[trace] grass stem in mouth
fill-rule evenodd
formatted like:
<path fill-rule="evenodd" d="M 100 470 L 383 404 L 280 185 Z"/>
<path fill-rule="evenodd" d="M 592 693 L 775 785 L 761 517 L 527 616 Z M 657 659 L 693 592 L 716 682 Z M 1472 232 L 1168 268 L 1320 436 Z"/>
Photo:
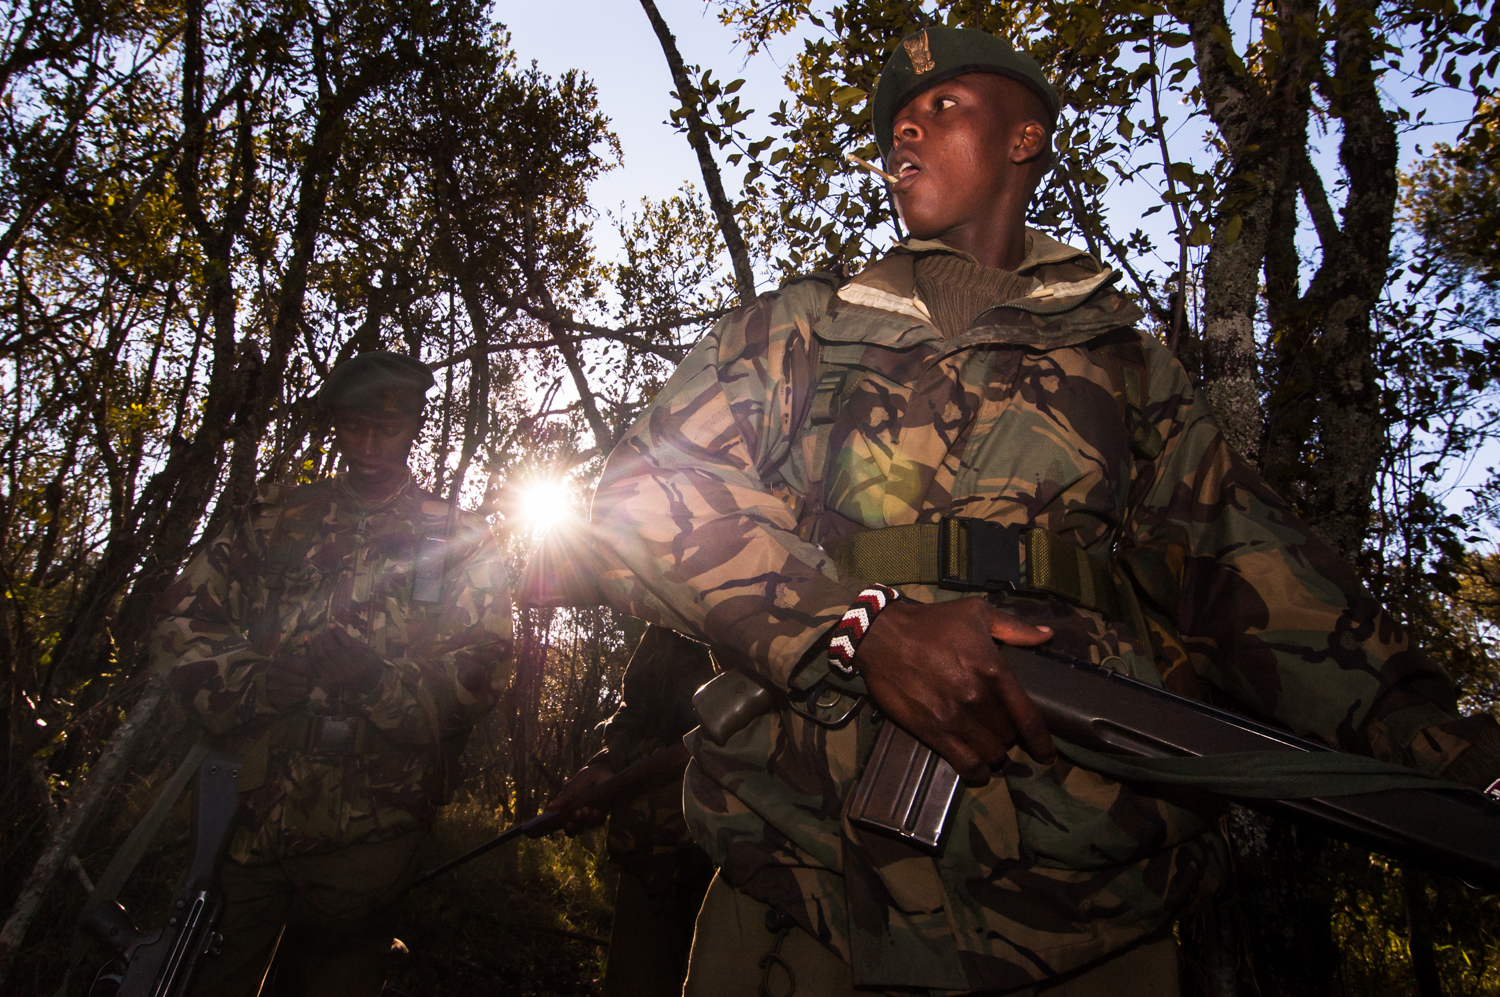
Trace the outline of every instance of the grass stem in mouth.
<path fill-rule="evenodd" d="M 846 152 L 846 158 L 853 163 L 866 169 L 880 176 L 889 182 L 893 184 L 899 181 L 900 177 L 890 173 L 852 153 Z"/>

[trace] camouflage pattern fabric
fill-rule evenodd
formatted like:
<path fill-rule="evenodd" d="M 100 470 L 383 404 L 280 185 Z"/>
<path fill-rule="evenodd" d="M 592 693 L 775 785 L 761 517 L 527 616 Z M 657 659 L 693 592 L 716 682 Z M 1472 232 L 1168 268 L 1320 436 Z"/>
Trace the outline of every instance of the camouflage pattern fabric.
<path fill-rule="evenodd" d="M 699 723 L 691 701 L 694 691 L 713 676 L 713 663 L 707 646 L 662 627 L 648 626 L 624 672 L 622 705 L 604 726 L 605 747 L 590 763 L 604 762 L 617 771 L 682 737 Z M 675 890 L 684 878 L 701 878 L 709 862 L 692 839 L 683 817 L 681 783 L 646 793 L 610 811 L 606 845 L 611 858 L 626 871 L 640 878 L 652 894 L 664 895 Z"/>
<path fill-rule="evenodd" d="M 340 477 L 293 489 L 264 484 L 248 507 L 192 561 L 164 595 L 165 612 L 152 637 L 153 664 L 169 681 L 197 722 L 247 756 L 240 787 L 248 806 L 231 844 L 230 858 L 242 864 L 331 851 L 359 842 L 393 839 L 428 825 L 446 789 L 448 750 L 494 705 L 510 674 L 512 626 L 505 568 L 495 538 L 480 518 L 458 511 L 445 547 L 424 547 L 423 535 L 447 527 L 448 505 L 408 480 L 391 498 L 364 508 Z M 370 693 L 313 688 L 306 704 L 283 716 L 268 703 L 263 676 L 273 656 L 330 627 L 340 627 L 385 659 L 382 676 Z M 308 715 L 359 717 L 368 733 L 361 750 L 338 754 L 308 751 L 294 734 L 305 729 Z M 441 600 L 422 603 L 412 596 L 422 556 L 441 559 Z"/>
<path fill-rule="evenodd" d="M 691 353 L 609 459 L 591 511 L 606 598 L 619 609 L 709 641 L 720 663 L 752 670 L 777 688 L 803 690 L 829 680 L 825 636 L 868 581 L 843 571 L 818 545 L 853 532 L 959 515 L 1045 528 L 1112 562 L 1132 583 L 1150 625 L 1149 647 L 1118 622 L 1059 600 L 1018 594 L 991 597 L 1014 615 L 1055 628 L 1053 647 L 1098 662 L 1117 656 L 1134 676 L 1226 702 L 1329 744 L 1440 773 L 1492 719 L 1457 719 L 1452 682 L 1408 641 L 1340 559 L 1233 452 L 1186 372 L 1159 342 L 1132 329 L 1142 315 L 1091 256 L 1029 231 L 1025 296 L 982 314 L 961 334 L 945 339 L 915 290 L 914 259 L 942 244 L 909 242 L 843 286 L 834 280 L 800 279 L 727 316 Z M 1065 762 L 1042 765 L 1018 747 L 986 788 L 964 791 L 952 834 L 937 857 L 851 827 L 842 812 L 878 730 L 868 708 L 837 730 L 782 708 L 760 718 L 720 747 L 695 736 L 684 808 L 695 835 L 737 889 L 783 910 L 854 968 L 856 986 L 946 993 L 1019 988 L 1094 962 L 1158 929 L 1217 887 L 1225 864 L 1212 813 L 1196 813 Z M 1146 395 L 1133 413 L 1116 390 L 1121 355 L 1144 358 Z M 909 584 L 903 594 L 921 602 L 974 596 Z"/>

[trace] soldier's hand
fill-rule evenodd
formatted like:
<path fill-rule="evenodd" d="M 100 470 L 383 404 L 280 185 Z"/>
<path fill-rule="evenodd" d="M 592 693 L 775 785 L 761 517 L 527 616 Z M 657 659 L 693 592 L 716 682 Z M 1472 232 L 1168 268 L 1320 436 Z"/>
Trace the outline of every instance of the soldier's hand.
<path fill-rule="evenodd" d="M 582 793 L 611 779 L 615 774 L 606 764 L 592 764 L 581 769 L 546 806 L 547 811 L 565 814 L 569 817 L 563 829 L 569 838 L 604 822 L 606 813 L 593 808 L 575 808 L 574 802 Z"/>
<path fill-rule="evenodd" d="M 385 666 L 383 659 L 370 648 L 356 640 L 340 627 L 333 626 L 307 640 L 306 645 L 307 655 L 315 662 L 319 684 L 330 689 L 368 692 L 374 689 Z"/>
<path fill-rule="evenodd" d="M 1013 744 L 1019 740 L 1038 761 L 1051 762 L 1057 753 L 1042 716 L 1007 666 L 999 642 L 1031 647 L 1051 639 L 1052 630 L 1024 623 L 978 597 L 933 604 L 893 601 L 880 613 L 859 645 L 855 660 L 875 704 L 900 726 L 945 757 L 969 783 L 982 786 Z"/>
<path fill-rule="evenodd" d="M 312 672 L 311 663 L 305 655 L 299 652 L 277 654 L 271 661 L 265 673 L 265 689 L 269 704 L 276 712 L 284 712 L 300 704 L 307 698 L 312 686 Z"/>

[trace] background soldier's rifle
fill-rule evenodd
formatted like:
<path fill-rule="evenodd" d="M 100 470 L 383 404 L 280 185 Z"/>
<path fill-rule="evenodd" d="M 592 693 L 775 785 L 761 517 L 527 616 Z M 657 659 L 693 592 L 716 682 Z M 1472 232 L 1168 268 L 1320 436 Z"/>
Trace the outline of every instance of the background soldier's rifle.
<path fill-rule="evenodd" d="M 167 924 L 151 934 L 139 932 L 123 907 L 114 902 L 100 904 L 87 913 L 82 925 L 113 951 L 124 968 L 114 973 L 111 966 L 99 972 L 90 991 L 91 997 L 177 997 L 186 994 L 202 957 L 217 955 L 223 938 L 215 929 L 224 906 L 218 883 L 219 868 L 228 842 L 238 804 L 236 789 L 240 765 L 237 758 L 209 751 L 199 765 L 194 793 L 193 846 L 187 877 L 174 898 Z"/>
<path fill-rule="evenodd" d="M 547 811 L 434 868 L 420 873 L 413 882 L 413 886 L 424 883 L 522 836 L 538 838 L 564 828 L 573 812 L 580 809 L 606 811 L 666 784 L 678 777 L 687 764 L 689 753 L 685 745 L 678 741 L 637 761 L 609 780 L 578 794 L 570 810 L 563 812 Z"/>

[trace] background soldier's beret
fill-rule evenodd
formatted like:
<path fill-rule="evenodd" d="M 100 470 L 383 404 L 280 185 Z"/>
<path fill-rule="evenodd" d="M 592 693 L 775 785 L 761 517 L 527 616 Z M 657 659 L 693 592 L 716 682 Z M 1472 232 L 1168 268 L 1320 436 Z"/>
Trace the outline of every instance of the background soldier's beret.
<path fill-rule="evenodd" d="M 872 111 L 876 140 L 882 155 L 889 155 L 893 142 L 893 124 L 896 114 L 916 96 L 938 83 L 969 73 L 991 73 L 1017 80 L 1039 96 L 1051 117 L 1044 123 L 1054 129 L 1060 109 L 1059 96 L 1036 62 L 1028 55 L 1018 52 L 1005 40 L 980 30 L 933 25 L 907 36 L 896 48 L 883 69 L 872 102 Z"/>
<path fill-rule="evenodd" d="M 415 358 L 387 351 L 369 351 L 357 355 L 337 365 L 330 373 L 318 394 L 318 404 L 326 411 L 365 410 L 418 416 L 424 408 L 426 391 L 435 385 L 435 380 L 430 367 Z"/>

